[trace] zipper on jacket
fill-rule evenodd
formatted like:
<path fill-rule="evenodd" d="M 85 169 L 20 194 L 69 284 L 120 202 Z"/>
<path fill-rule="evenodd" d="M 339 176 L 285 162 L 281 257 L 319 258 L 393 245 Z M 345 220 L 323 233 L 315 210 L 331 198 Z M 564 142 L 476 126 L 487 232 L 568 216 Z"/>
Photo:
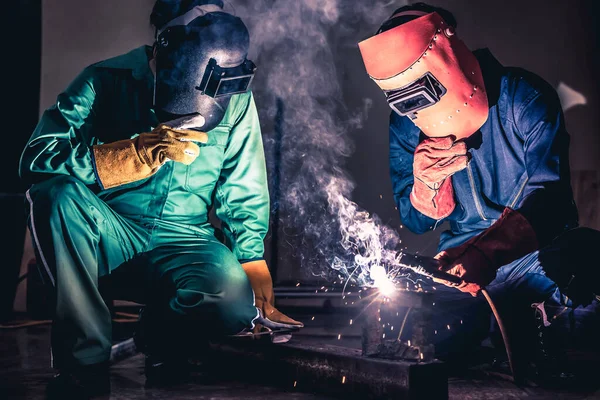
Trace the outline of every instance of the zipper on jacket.
<path fill-rule="evenodd" d="M 514 209 L 514 205 L 515 205 L 517 201 L 520 197 L 528 181 L 528 179 L 525 179 L 520 188 L 518 192 L 512 201 L 509 206 L 512 209 Z"/>
<path fill-rule="evenodd" d="M 473 175 L 470 164 L 467 164 L 467 170 L 473 198 L 477 210 L 480 216 L 483 220 L 487 220 L 483 212 L 483 209 L 479 201 L 478 196 L 475 189 L 475 183 Z"/>

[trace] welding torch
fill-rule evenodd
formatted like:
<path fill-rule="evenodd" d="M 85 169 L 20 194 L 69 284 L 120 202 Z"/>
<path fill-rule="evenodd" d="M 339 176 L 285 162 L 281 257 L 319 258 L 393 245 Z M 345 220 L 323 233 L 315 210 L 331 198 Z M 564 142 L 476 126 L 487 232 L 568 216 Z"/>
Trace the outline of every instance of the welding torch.
<path fill-rule="evenodd" d="M 400 266 L 408 268 L 419 274 L 438 279 L 447 281 L 453 284 L 460 285 L 463 281 L 460 277 L 443 271 L 439 268 L 441 267 L 440 261 L 432 257 L 405 253 L 403 252 L 399 252 L 396 257 L 400 265 Z"/>
<path fill-rule="evenodd" d="M 396 257 L 400 266 L 408 268 L 414 272 L 428 277 L 446 281 L 458 286 L 464 281 L 459 277 L 441 270 L 441 265 L 440 261 L 432 257 L 401 252 L 399 252 Z M 486 289 L 482 287 L 481 292 L 488 303 L 497 322 L 502 336 L 513 378 L 517 382 L 518 380 L 515 371 L 515 365 L 513 362 L 512 352 L 506 329 L 495 305 Z"/>

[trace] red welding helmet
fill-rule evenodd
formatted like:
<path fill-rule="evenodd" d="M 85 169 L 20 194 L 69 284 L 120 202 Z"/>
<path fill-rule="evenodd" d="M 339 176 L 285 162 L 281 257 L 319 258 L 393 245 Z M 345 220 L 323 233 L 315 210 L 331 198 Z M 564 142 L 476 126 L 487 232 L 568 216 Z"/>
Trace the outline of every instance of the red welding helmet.
<path fill-rule="evenodd" d="M 441 137 L 453 135 L 458 139 L 466 138 L 478 130 L 487 120 L 489 108 L 481 70 L 478 61 L 470 50 L 455 34 L 454 28 L 446 23 L 438 13 L 427 13 L 416 11 L 407 11 L 391 16 L 395 18 L 410 13 L 419 17 L 358 43 L 361 53 L 368 74 L 385 93 L 391 108 L 398 114 L 409 117 L 418 128 L 429 137 Z"/>

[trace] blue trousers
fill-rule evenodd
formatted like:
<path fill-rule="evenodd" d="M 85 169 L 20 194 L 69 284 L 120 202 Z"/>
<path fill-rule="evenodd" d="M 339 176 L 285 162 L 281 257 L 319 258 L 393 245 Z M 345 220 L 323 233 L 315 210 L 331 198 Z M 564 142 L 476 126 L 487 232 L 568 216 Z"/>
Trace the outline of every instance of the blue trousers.
<path fill-rule="evenodd" d="M 546 308 L 557 310 L 576 306 L 567 287 L 572 284 L 573 276 L 579 274 L 579 282 L 584 281 L 585 290 L 590 292 L 599 280 L 600 265 L 592 255 L 600 242 L 600 232 L 587 230 L 571 241 L 559 241 L 527 255 L 498 269 L 496 277 L 486 288 L 511 336 L 511 341 L 518 341 L 530 333 L 527 328 L 534 326 L 534 310 L 531 304 L 545 302 Z M 460 356 L 466 350 L 478 345 L 492 333 L 497 331 L 490 307 L 481 293 L 477 297 L 437 283 L 430 286 L 422 284 L 423 288 L 435 292 L 429 336 L 430 341 L 435 345 L 437 355 L 442 357 L 455 355 Z M 401 338 L 410 339 L 411 318 L 408 319 L 406 333 Z"/>

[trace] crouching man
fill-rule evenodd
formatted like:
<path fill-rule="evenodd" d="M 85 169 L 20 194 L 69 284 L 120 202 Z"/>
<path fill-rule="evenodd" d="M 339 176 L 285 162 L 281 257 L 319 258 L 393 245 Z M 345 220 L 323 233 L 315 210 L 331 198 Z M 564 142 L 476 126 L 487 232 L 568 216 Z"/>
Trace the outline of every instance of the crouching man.
<path fill-rule="evenodd" d="M 153 368 L 180 367 L 193 343 L 254 329 L 256 323 L 273 328 L 303 326 L 274 308 L 272 281 L 264 256 L 263 240 L 268 228 L 269 200 L 264 153 L 256 108 L 249 86 L 256 66 L 248 59 L 249 34 L 242 20 L 224 11 L 220 0 L 186 2 L 157 1 L 151 19 L 156 28 L 156 43 L 87 67 L 45 112 L 22 154 L 19 174 L 31 187 L 27 193 L 31 208 L 29 222 L 44 274 L 56 297 L 52 339 L 53 361 L 59 373 L 48 387 L 49 394 L 62 399 L 108 392 L 108 364 L 111 348 L 111 316 L 98 285 L 107 280 L 121 298 L 146 303 L 142 321 L 147 377 Z M 222 223 L 223 241 L 218 240 L 207 216 L 213 207 Z"/>
<path fill-rule="evenodd" d="M 598 232 L 578 227 L 578 218 L 569 178 L 569 141 L 558 96 L 550 85 L 531 72 L 502 66 L 487 49 L 471 52 L 456 34 L 456 20 L 448 11 L 421 3 L 400 8 L 382 25 L 377 34 L 359 44 L 367 73 L 384 93 L 392 110 L 390 125 L 390 171 L 395 199 L 403 224 L 416 234 L 426 233 L 448 220 L 450 229 L 442 233 L 437 258 L 441 261 L 442 269 L 463 279 L 463 283 L 454 289 L 438 290 L 436 306 L 440 312 L 431 333 L 440 355 L 463 357 L 467 347 L 480 343 L 489 331 L 489 307 L 478 293 L 485 287 L 496 302 L 514 338 L 522 335 L 520 353 L 548 354 L 547 350 L 531 345 L 547 346 L 543 331 L 550 325 L 548 303 L 558 308 L 589 304 L 600 291 L 597 258 L 588 256 L 600 242 Z M 530 325 L 540 329 L 537 333 L 526 329 Z"/>

